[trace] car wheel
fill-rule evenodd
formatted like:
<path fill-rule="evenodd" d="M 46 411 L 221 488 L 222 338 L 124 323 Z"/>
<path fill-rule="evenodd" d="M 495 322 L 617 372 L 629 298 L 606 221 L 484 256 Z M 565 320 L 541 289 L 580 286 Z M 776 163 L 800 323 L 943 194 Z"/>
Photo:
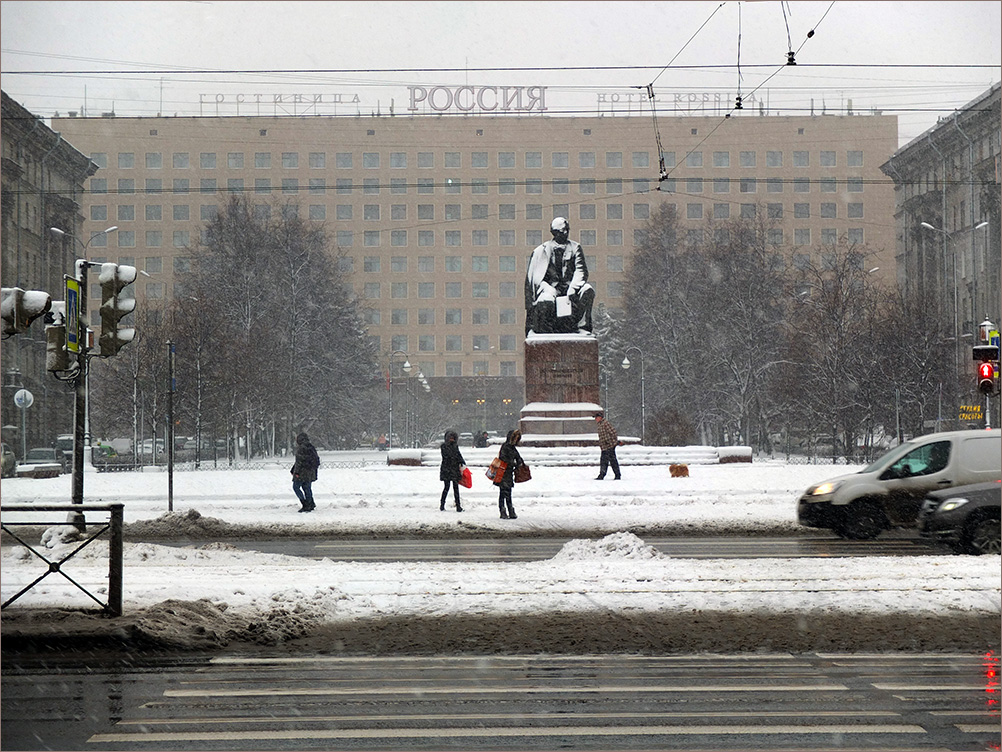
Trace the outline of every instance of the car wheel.
<path fill-rule="evenodd" d="M 879 506 L 872 502 L 855 502 L 847 507 L 843 513 L 843 518 L 839 527 L 839 534 L 850 540 L 868 540 L 876 538 L 886 526 L 883 512 Z"/>
<path fill-rule="evenodd" d="M 1002 541 L 999 534 L 1002 530 L 999 519 L 989 518 L 976 521 L 972 524 L 967 535 L 967 551 L 974 555 L 990 554 L 999 555 L 1002 551 Z"/>

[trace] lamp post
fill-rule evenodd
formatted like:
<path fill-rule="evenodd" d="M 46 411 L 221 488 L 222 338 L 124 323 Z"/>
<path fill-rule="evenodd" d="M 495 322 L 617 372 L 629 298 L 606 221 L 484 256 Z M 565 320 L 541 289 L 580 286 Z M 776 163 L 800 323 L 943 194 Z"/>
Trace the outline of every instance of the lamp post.
<path fill-rule="evenodd" d="M 640 354 L 641 370 L 641 402 L 642 424 L 642 443 L 646 444 L 645 402 L 644 356 L 642 350 L 636 346 L 629 346 L 624 353 L 624 358 L 621 365 L 624 370 L 629 370 L 631 363 L 628 358 L 628 354 L 631 350 L 635 350 Z"/>
<path fill-rule="evenodd" d="M 389 399 L 389 431 L 387 435 L 387 451 L 392 447 L 393 425 L 393 376 L 392 369 L 394 357 L 398 355 L 403 355 L 405 359 L 402 368 L 405 374 L 409 373 L 412 367 L 407 359 L 409 356 L 405 351 L 399 350 L 393 350 L 389 357 L 388 373 Z"/>
<path fill-rule="evenodd" d="M 85 243 L 75 236 L 59 228 L 50 227 L 50 232 L 57 236 L 72 238 L 81 248 L 83 257 L 75 260 L 74 273 L 78 288 L 77 322 L 72 322 L 67 318 L 66 327 L 75 326 L 77 333 L 78 348 L 77 355 L 77 369 L 74 381 L 75 392 L 74 403 L 74 443 L 71 503 L 82 505 L 84 500 L 84 447 L 90 445 L 88 413 L 89 382 L 88 378 L 87 295 L 88 291 L 87 271 L 89 267 L 96 264 L 86 260 L 86 251 L 92 241 L 96 238 L 118 230 L 116 225 L 94 234 Z M 76 527 L 82 532 L 86 530 L 83 512 L 69 512 L 66 523 Z"/>

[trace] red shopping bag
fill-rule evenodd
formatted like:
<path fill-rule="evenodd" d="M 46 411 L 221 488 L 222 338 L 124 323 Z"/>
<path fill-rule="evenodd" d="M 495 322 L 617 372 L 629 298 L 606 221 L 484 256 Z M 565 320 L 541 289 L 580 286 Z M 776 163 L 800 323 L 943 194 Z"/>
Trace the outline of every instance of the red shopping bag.
<path fill-rule="evenodd" d="M 472 488 L 472 474 L 468 467 L 464 467 L 461 474 L 461 478 L 459 482 L 463 487 L 468 488 Z"/>

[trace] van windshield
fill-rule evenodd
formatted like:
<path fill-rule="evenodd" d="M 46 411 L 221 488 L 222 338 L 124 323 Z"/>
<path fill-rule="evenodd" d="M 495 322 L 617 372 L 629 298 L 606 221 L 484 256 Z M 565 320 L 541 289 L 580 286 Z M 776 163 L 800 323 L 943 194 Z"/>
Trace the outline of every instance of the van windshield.
<path fill-rule="evenodd" d="M 913 441 L 907 441 L 893 448 L 860 471 L 862 473 L 874 472 L 883 468 L 891 464 L 914 448 L 915 445 Z"/>

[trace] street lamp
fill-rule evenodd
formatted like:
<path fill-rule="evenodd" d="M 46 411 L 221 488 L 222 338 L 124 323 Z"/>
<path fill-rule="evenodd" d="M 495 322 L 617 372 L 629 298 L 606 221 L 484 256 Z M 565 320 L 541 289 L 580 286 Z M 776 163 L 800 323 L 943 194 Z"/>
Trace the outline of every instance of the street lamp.
<path fill-rule="evenodd" d="M 629 346 L 624 353 L 624 358 L 621 365 L 624 370 L 629 370 L 631 363 L 628 358 L 628 351 L 635 350 L 640 354 L 641 366 L 641 401 L 642 423 L 642 443 L 646 444 L 645 400 L 644 356 L 642 350 L 636 346 Z"/>
<path fill-rule="evenodd" d="M 87 248 L 94 239 L 117 230 L 117 226 L 112 226 L 91 236 L 87 243 L 83 243 L 79 238 L 59 228 L 50 227 L 50 232 L 57 236 L 72 238 L 82 249 L 84 258 L 77 259 L 74 266 L 74 273 L 79 288 L 78 293 L 77 319 L 75 326 L 78 334 L 77 371 L 75 377 L 74 416 L 74 443 L 71 503 L 83 505 L 84 499 L 84 446 L 90 444 L 88 413 L 88 402 L 89 386 L 87 360 L 89 351 L 87 332 L 87 269 L 94 264 L 85 259 Z M 67 523 L 76 527 L 82 532 L 86 530 L 83 512 L 69 512 Z M 67 327 L 75 325 L 67 321 Z"/>
<path fill-rule="evenodd" d="M 393 428 L 393 377 L 392 368 L 394 356 L 403 355 L 405 358 L 402 368 L 405 374 L 409 373 L 412 367 L 407 359 L 408 355 L 405 351 L 399 350 L 394 350 L 389 357 L 388 373 L 389 399 L 389 431 L 387 437 L 387 451 L 391 448 L 392 444 Z"/>

